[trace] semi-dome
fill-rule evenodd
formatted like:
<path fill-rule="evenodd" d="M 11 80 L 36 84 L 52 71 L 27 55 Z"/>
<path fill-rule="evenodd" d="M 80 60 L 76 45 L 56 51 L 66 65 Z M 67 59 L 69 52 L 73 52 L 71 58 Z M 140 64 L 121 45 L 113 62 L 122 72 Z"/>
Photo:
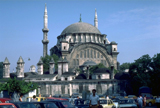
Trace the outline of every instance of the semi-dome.
<path fill-rule="evenodd" d="M 67 27 L 62 31 L 61 35 L 63 35 L 67 33 L 90 33 L 101 34 L 99 30 L 97 28 L 90 24 L 82 22 L 80 22 L 72 24 Z"/>

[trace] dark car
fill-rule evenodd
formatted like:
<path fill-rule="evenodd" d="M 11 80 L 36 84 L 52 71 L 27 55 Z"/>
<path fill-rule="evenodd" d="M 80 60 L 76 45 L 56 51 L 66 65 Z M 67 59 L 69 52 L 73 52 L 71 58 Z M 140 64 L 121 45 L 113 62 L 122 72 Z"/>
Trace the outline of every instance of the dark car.
<path fill-rule="evenodd" d="M 76 99 L 74 102 L 75 108 L 89 108 L 89 102 L 86 100 L 80 99 Z"/>
<path fill-rule="evenodd" d="M 11 102 L 18 108 L 37 108 L 33 103 L 29 102 Z"/>
<path fill-rule="evenodd" d="M 72 106 L 71 103 L 68 102 L 70 101 L 62 100 L 45 100 L 45 102 L 52 102 L 56 104 L 58 108 L 74 108 L 73 104 Z"/>
<path fill-rule="evenodd" d="M 52 102 L 30 102 L 33 103 L 36 107 L 37 108 L 58 108 L 56 104 Z"/>

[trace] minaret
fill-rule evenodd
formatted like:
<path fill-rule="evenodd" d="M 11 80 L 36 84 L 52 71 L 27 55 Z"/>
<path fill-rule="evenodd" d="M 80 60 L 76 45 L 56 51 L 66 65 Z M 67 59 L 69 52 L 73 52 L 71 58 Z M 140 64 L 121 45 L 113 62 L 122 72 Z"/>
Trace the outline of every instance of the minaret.
<path fill-rule="evenodd" d="M 44 58 L 47 54 L 48 49 L 48 45 L 49 41 L 47 37 L 48 37 L 48 30 L 49 32 L 48 25 L 48 21 L 47 8 L 46 3 L 45 5 L 44 18 L 44 28 L 42 29 L 43 33 L 43 41 L 42 39 L 43 47 L 43 56 Z"/>
<path fill-rule="evenodd" d="M 25 63 L 21 56 L 20 56 L 18 61 L 17 64 L 16 70 L 17 74 L 18 79 L 20 77 L 24 77 L 24 65 Z"/>
<path fill-rule="evenodd" d="M 97 12 L 95 8 L 95 12 L 94 25 L 97 29 L 98 27 L 98 23 Z"/>
<path fill-rule="evenodd" d="M 6 56 L 4 63 L 3 61 L 3 78 L 10 78 L 10 64 L 8 59 L 7 58 Z"/>
<path fill-rule="evenodd" d="M 41 75 L 43 74 L 43 62 L 41 58 L 40 59 L 38 63 L 37 62 L 38 70 L 38 74 Z"/>

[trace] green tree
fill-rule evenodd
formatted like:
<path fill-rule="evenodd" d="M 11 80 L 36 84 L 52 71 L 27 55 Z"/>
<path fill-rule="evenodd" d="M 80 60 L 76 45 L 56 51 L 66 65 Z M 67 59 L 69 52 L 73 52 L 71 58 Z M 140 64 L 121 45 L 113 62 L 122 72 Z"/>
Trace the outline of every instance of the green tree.
<path fill-rule="evenodd" d="M 37 89 L 38 85 L 35 83 L 30 82 L 26 82 L 23 80 L 17 80 L 15 77 L 14 79 L 10 79 L 5 83 L 0 83 L 0 91 L 6 90 L 7 92 L 8 90 L 8 94 L 11 95 L 12 95 L 12 93 L 16 92 L 20 94 L 24 94 L 29 93 L 29 92 L 35 90 L 33 89 Z"/>
<path fill-rule="evenodd" d="M 91 66 L 89 69 L 89 71 L 91 74 L 96 70 L 100 68 L 107 68 L 101 63 L 98 64 L 94 66 Z"/>
<path fill-rule="evenodd" d="M 153 56 L 155 57 L 152 57 L 152 60 L 151 64 L 152 70 L 153 70 L 151 74 L 150 73 L 151 77 L 150 79 L 151 81 L 151 85 L 152 91 L 154 94 L 155 95 L 159 95 L 160 93 L 160 89 L 159 91 L 160 86 L 159 81 L 160 83 L 160 53 L 157 54 Z"/>
<path fill-rule="evenodd" d="M 53 54 L 52 56 L 47 55 L 44 57 L 42 57 L 43 65 L 43 71 L 48 71 L 49 69 L 49 63 L 51 60 L 52 57 L 55 63 L 55 69 L 58 69 L 58 63 L 59 57 L 57 55 Z"/>
<path fill-rule="evenodd" d="M 3 62 L 0 62 L 0 78 L 3 78 Z"/>
<path fill-rule="evenodd" d="M 120 64 L 120 71 L 124 71 L 125 69 L 129 69 L 131 63 L 126 62 L 127 63 L 123 63 L 121 66 Z"/>
<path fill-rule="evenodd" d="M 147 54 L 145 55 L 144 55 L 138 59 L 136 60 L 134 61 L 136 62 L 131 63 L 129 68 L 129 72 L 131 76 L 131 85 L 135 94 L 139 93 L 138 92 L 139 87 L 144 86 L 150 86 L 151 83 L 150 78 L 150 72 L 152 71 L 151 68 L 150 63 L 151 65 L 151 57 Z"/>

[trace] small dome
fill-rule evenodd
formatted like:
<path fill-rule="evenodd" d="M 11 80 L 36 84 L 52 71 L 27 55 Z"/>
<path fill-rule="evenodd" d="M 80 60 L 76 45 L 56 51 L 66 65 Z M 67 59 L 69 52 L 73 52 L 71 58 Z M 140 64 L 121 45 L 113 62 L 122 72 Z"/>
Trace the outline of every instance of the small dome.
<path fill-rule="evenodd" d="M 82 22 L 80 22 L 72 24 L 67 27 L 62 31 L 61 35 L 63 35 L 67 33 L 90 33 L 101 34 L 99 30 L 97 28 L 90 24 Z"/>
<path fill-rule="evenodd" d="M 84 62 L 82 66 L 91 66 L 98 65 L 96 63 L 90 60 L 86 60 L 88 61 Z"/>
<path fill-rule="evenodd" d="M 114 41 L 113 41 L 109 44 L 113 44 L 117 45 L 118 44 Z"/>

